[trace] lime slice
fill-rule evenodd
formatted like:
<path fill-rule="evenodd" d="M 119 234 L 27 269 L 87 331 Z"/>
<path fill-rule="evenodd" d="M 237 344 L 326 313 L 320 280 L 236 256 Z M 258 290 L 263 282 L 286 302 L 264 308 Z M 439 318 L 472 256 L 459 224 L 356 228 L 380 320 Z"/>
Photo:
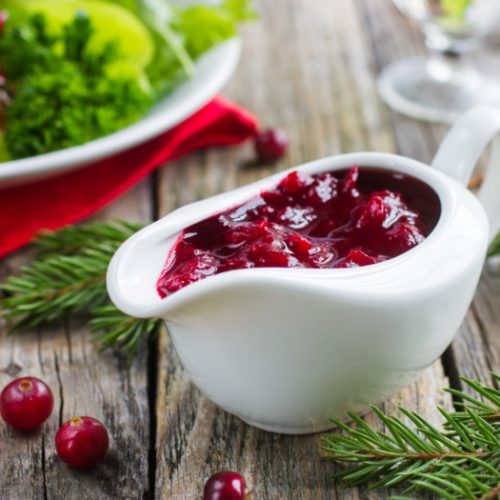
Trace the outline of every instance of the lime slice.
<path fill-rule="evenodd" d="M 108 42 L 118 43 L 119 59 L 122 67 L 129 65 L 137 70 L 144 69 L 152 60 L 155 48 L 154 42 L 147 28 L 133 13 L 114 3 L 101 0 L 24 0 L 21 4 L 26 13 L 41 13 L 46 16 L 49 29 L 52 33 L 59 33 L 63 26 L 71 22 L 78 11 L 85 11 L 91 19 L 95 30 L 88 48 L 100 49 Z M 6 2 L 13 4 L 20 2 Z"/>

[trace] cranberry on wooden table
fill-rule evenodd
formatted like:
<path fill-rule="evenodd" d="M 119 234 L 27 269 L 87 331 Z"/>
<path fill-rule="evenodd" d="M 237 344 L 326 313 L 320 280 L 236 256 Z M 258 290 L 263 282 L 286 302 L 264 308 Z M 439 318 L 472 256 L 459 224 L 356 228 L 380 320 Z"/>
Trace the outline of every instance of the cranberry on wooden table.
<path fill-rule="evenodd" d="M 271 163 L 277 161 L 285 154 L 288 147 L 288 138 L 284 131 L 277 129 L 267 129 L 257 134 L 255 138 L 255 148 L 259 161 L 263 163 Z"/>
<path fill-rule="evenodd" d="M 64 423 L 59 429 L 56 435 L 55 442 L 57 452 L 61 459 L 73 468 L 88 468 L 98 463 L 105 455 L 109 445 L 109 439 L 107 431 L 101 422 L 94 418 L 86 416 L 75 417 Z"/>
<path fill-rule="evenodd" d="M 46 383 L 39 379 L 34 377 L 22 377 L 14 380 L 4 387 L 0 395 L 0 413 L 2 417 L 8 424 L 17 429 L 24 430 L 34 429 L 43 423 L 50 415 L 52 411 L 54 402 L 52 392 Z"/>
<path fill-rule="evenodd" d="M 220 471 L 211 476 L 206 482 L 204 490 L 203 500 L 244 500 L 247 492 L 246 482 L 243 476 L 236 472 L 228 471 Z"/>

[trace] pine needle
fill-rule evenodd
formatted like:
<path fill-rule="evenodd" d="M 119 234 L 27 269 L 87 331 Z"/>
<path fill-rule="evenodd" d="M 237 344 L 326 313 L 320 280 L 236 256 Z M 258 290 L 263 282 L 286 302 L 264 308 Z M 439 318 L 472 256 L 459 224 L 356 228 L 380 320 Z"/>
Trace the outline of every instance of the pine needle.
<path fill-rule="evenodd" d="M 500 255 L 500 231 L 496 236 L 492 243 L 490 245 L 487 256 L 489 257 L 497 255 Z"/>
<path fill-rule="evenodd" d="M 372 489 L 384 487 L 405 486 L 404 495 L 426 490 L 446 499 L 500 499 L 500 391 L 464 377 L 463 382 L 478 393 L 477 397 L 455 389 L 447 389 L 448 392 L 461 399 L 460 410 L 456 412 L 449 412 L 439 407 L 444 419 L 444 430 L 439 430 L 421 416 L 404 408 L 400 408 L 403 418 L 386 416 L 378 407 L 372 407 L 379 420 L 387 428 L 387 433 L 375 432 L 361 418 L 350 415 L 355 423 L 351 426 L 337 420 L 331 420 L 341 432 L 327 434 L 321 438 L 322 454 L 327 459 L 349 466 L 333 477 L 343 480 L 348 486 L 358 486 L 368 483 Z M 499 381 L 499 375 L 493 374 L 494 380 Z M 400 499 L 409 497 L 392 497 Z"/>
<path fill-rule="evenodd" d="M 98 222 L 76 226 L 68 226 L 56 232 L 42 232 L 36 240 L 37 254 L 31 264 L 22 267 L 18 275 L 9 277 L 0 287 L 0 316 L 7 320 L 11 332 L 51 322 L 71 314 L 79 313 L 89 316 L 91 329 L 95 334 L 103 349 L 115 347 L 125 351 L 130 357 L 134 356 L 141 340 L 156 332 L 160 324 L 160 320 L 145 320 L 132 318 L 122 313 L 110 302 L 106 289 L 105 279 L 107 268 L 111 258 L 121 243 L 139 229 L 141 225 L 121 221 L 117 222 Z"/>

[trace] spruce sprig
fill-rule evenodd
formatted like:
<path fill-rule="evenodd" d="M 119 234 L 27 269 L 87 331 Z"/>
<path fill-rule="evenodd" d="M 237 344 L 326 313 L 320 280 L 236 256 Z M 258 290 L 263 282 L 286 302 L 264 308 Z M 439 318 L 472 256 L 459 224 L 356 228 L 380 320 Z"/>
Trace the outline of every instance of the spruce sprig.
<path fill-rule="evenodd" d="M 402 417 L 388 416 L 375 406 L 371 406 L 379 421 L 388 431 L 382 432 L 372 429 L 365 421 L 355 414 L 349 414 L 355 425 L 350 426 L 338 420 L 331 421 L 343 432 L 327 434 L 321 440 L 324 456 L 333 461 L 350 465 L 334 477 L 343 480 L 351 487 L 369 483 L 371 489 L 385 487 L 390 488 L 401 484 L 405 484 L 404 496 L 423 489 L 432 492 L 444 499 L 454 500 L 458 498 L 489 500 L 500 498 L 500 391 L 463 377 L 463 382 L 478 393 L 477 397 L 456 389 L 446 390 L 460 400 L 458 412 L 451 412 L 438 408 L 444 419 L 444 430 L 438 429 L 418 414 L 401 407 Z M 492 374 L 496 384 L 500 383 L 500 375 Z M 406 497 L 398 496 L 393 498 L 401 499 Z"/>
<path fill-rule="evenodd" d="M 32 263 L 21 268 L 19 275 L 9 277 L 6 282 L 0 285 L 0 293 L 4 293 L 0 300 L 0 316 L 8 321 L 10 332 L 50 322 L 74 313 L 89 314 L 91 330 L 96 333 L 96 338 L 105 349 L 114 346 L 124 349 L 131 357 L 136 351 L 139 341 L 157 330 L 160 324 L 159 320 L 145 320 L 132 318 L 120 312 L 109 300 L 105 283 L 106 272 L 110 259 L 120 244 L 140 228 L 139 224 L 120 221 L 111 223 L 97 222 L 79 226 L 69 226 L 56 232 L 42 232 L 35 242 L 37 253 Z"/>
<path fill-rule="evenodd" d="M 133 234 L 142 228 L 142 224 L 125 221 L 117 221 L 113 222 L 96 222 L 75 226 L 69 225 L 57 231 L 42 231 L 34 242 L 38 250 L 38 257 L 52 254 L 56 256 L 62 253 L 66 255 L 71 254 L 78 254 L 80 255 L 90 248 L 103 250 L 109 252 L 111 256 L 116 250 L 120 244 Z"/>
<path fill-rule="evenodd" d="M 494 239 L 490 245 L 487 256 L 489 257 L 500 254 L 500 232 L 499 232 Z"/>

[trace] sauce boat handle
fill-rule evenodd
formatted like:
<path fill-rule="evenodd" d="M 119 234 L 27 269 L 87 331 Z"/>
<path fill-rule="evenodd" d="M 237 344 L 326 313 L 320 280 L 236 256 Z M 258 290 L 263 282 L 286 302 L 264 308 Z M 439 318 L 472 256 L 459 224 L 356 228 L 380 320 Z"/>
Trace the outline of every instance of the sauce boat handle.
<path fill-rule="evenodd" d="M 500 227 L 500 108 L 484 106 L 479 106 L 473 108 L 460 117 L 456 121 L 444 139 L 436 154 L 432 163 L 433 167 L 466 185 L 470 179 L 474 168 L 479 158 L 489 144 L 493 140 L 488 168 L 478 196 L 488 216 L 490 224 L 490 241 L 494 238 Z"/>

